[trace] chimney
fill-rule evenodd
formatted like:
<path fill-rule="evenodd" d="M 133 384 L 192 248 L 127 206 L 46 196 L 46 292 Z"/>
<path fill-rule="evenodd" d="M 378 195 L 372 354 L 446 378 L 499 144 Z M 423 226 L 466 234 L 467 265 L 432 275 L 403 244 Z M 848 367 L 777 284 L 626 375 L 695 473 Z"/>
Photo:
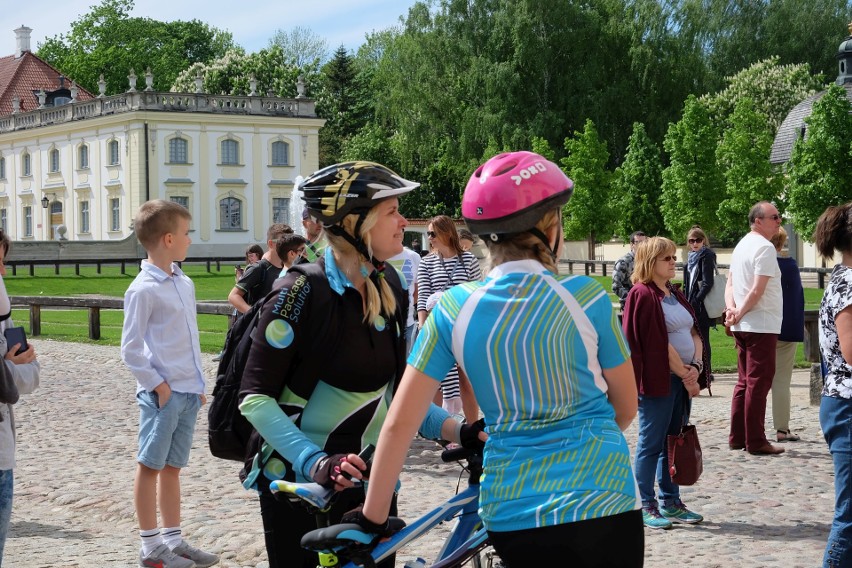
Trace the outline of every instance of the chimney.
<path fill-rule="evenodd" d="M 15 30 L 16 38 L 16 45 L 15 58 L 19 58 L 23 56 L 24 53 L 30 51 L 30 36 L 32 29 L 22 25 L 21 27 Z"/>

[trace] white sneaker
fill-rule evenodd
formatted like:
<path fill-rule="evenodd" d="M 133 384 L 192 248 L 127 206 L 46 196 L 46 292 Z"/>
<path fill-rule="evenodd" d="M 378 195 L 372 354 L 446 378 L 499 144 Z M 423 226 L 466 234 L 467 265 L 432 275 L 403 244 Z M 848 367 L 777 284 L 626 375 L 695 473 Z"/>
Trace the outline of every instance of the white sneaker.
<path fill-rule="evenodd" d="M 219 556 L 196 548 L 190 545 L 183 539 L 180 544 L 171 551 L 184 559 L 188 559 L 194 562 L 194 566 L 198 568 L 207 568 L 215 564 L 219 561 Z"/>
<path fill-rule="evenodd" d="M 193 560 L 179 556 L 172 551 L 165 544 L 161 544 L 145 557 L 140 549 L 139 556 L 139 565 L 144 568 L 195 568 L 196 564 Z"/>

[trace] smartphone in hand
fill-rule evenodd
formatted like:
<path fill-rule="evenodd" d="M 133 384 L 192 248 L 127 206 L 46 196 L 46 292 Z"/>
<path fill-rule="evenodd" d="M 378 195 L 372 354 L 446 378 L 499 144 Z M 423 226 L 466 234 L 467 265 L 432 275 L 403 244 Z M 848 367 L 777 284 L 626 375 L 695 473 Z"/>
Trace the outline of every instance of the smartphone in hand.
<path fill-rule="evenodd" d="M 28 350 L 29 348 L 24 328 L 19 326 L 5 329 L 4 334 L 7 343 L 7 347 L 10 347 L 20 343 L 21 346 L 15 355 L 17 355 Z"/>

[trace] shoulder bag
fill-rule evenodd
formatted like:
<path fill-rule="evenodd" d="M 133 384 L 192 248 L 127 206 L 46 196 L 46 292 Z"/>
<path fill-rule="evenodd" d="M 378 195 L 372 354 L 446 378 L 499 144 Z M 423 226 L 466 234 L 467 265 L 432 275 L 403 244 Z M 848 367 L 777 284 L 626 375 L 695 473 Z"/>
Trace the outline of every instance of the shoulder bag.
<path fill-rule="evenodd" d="M 725 274 L 720 274 L 717 267 L 714 276 L 714 283 L 708 294 L 704 297 L 704 306 L 709 318 L 714 319 L 721 317 L 725 309 L 725 290 L 727 282 L 727 278 Z"/>
<path fill-rule="evenodd" d="M 669 469 L 671 480 L 678 485 L 689 486 L 695 484 L 703 471 L 703 457 L 695 425 L 683 423 L 680 433 L 673 435 L 667 435 L 667 445 Z M 684 422 L 686 422 L 686 403 L 684 409 Z"/>

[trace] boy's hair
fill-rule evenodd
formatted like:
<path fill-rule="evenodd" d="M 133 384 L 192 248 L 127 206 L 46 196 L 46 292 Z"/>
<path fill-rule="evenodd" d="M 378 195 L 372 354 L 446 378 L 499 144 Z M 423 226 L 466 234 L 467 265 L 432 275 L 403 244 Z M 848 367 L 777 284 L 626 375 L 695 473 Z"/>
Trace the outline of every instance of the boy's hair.
<path fill-rule="evenodd" d="M 281 260 L 286 260 L 289 252 L 298 250 L 301 247 L 307 244 L 308 240 L 300 235 L 289 233 L 279 237 L 275 242 L 276 253 Z"/>
<path fill-rule="evenodd" d="M 292 228 L 288 225 L 283 223 L 277 223 L 270 226 L 267 231 L 267 241 L 275 241 L 282 236 L 286 234 L 293 234 L 294 232 Z"/>
<path fill-rule="evenodd" d="M 138 240 L 146 250 L 155 247 L 157 243 L 165 234 L 176 232 L 179 219 L 191 220 L 191 215 L 185 207 L 175 202 L 157 199 L 143 203 L 139 209 L 134 219 L 134 230 Z"/>

